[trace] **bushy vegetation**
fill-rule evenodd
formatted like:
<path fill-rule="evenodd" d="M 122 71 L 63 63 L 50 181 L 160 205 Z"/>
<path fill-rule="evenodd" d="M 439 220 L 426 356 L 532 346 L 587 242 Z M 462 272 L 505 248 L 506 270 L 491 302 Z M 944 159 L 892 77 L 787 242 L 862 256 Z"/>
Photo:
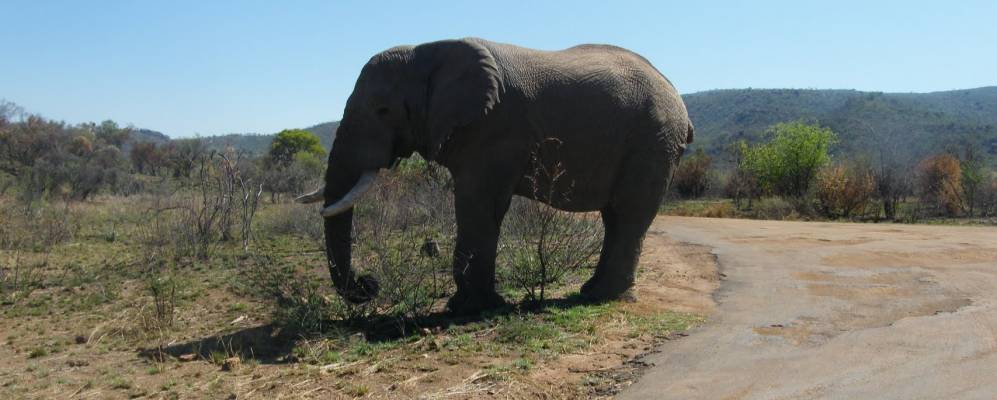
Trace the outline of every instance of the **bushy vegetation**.
<path fill-rule="evenodd" d="M 73 186 L 46 183 L 42 190 L 26 178 L 48 170 L 13 156 L 3 159 L 5 188 L 0 203 L 0 318 L 18 321 L 7 338 L 21 358 L 37 363 L 69 355 L 69 368 L 78 368 L 81 351 L 100 354 L 93 383 L 69 381 L 70 389 L 118 391 L 137 398 L 151 393 L 141 377 L 124 372 L 125 364 L 134 368 L 135 348 L 148 363 L 148 376 L 180 376 L 179 362 L 193 362 L 198 375 L 206 372 L 200 362 L 229 371 L 258 368 L 258 363 L 293 363 L 333 371 L 362 363 L 374 373 L 387 368 L 439 368 L 484 359 L 496 360 L 479 375 L 490 382 L 512 379 L 563 354 L 591 348 L 613 334 L 620 341 L 651 342 L 697 322 L 698 317 L 662 311 L 628 311 L 626 304 L 585 304 L 571 294 L 590 273 L 602 238 L 599 216 L 564 213 L 534 201 L 518 199 L 508 213 L 498 261 L 499 288 L 512 305 L 472 321 L 448 319 L 442 307 L 453 291 L 452 266 L 455 234 L 452 182 L 445 169 L 417 158 L 405 160 L 381 178 L 355 209 L 354 265 L 362 273 L 374 275 L 382 285 L 378 298 L 358 306 L 341 301 L 331 286 L 322 241 L 322 221 L 315 207 L 291 203 L 283 194 L 294 190 L 273 185 L 269 173 L 285 181 L 297 174 L 297 188 L 318 185 L 323 163 L 315 167 L 314 142 L 277 163 L 269 154 L 254 155 L 231 148 L 214 149 L 200 138 L 164 142 L 134 142 L 130 129 L 111 124 L 71 126 L 38 118 L 5 118 L 0 133 L 6 147 L 33 136 L 22 133 L 29 128 L 80 162 L 97 162 L 77 154 L 89 145 L 121 152 L 111 169 L 116 180 L 93 181 L 89 194 L 77 196 L 78 175 L 63 178 Z M 165 382 L 159 391 L 168 399 L 183 391 L 226 397 L 212 374 L 211 386 L 186 388 Z M 444 360 L 425 366 L 380 359 L 426 355 Z M 1 390 L 24 395 L 46 389 L 18 382 Z M 345 384 L 342 393 L 367 393 L 372 388 Z M 127 360 L 109 367 L 104 365 L 112 354 Z M 244 338 L 258 331 L 270 332 L 256 340 Z M 45 325 L 59 324 L 57 334 Z"/>
<path fill-rule="evenodd" d="M 830 162 L 829 148 L 836 141 L 836 136 L 830 129 L 801 122 L 775 124 L 767 133 L 767 141 L 743 150 L 744 155 L 741 167 L 756 177 L 758 183 L 767 194 L 799 199 L 807 194 L 819 169 Z"/>
<path fill-rule="evenodd" d="M 712 182 L 711 171 L 712 161 L 712 157 L 708 155 L 699 147 L 693 154 L 683 158 L 673 176 L 672 185 L 677 193 L 683 198 L 697 198 L 704 195 L 710 189 Z"/>
<path fill-rule="evenodd" d="M 798 121 L 776 124 L 767 131 L 766 140 L 753 145 L 743 141 L 732 143 L 726 149 L 726 165 L 715 166 L 713 171 L 699 172 L 703 155 L 698 150 L 688 164 L 698 166 L 677 172 L 673 188 L 676 196 L 688 201 L 684 204 L 664 206 L 664 212 L 680 215 L 777 219 L 845 219 L 906 222 L 944 218 L 977 218 L 984 223 L 995 217 L 992 193 L 997 177 L 977 148 L 969 145 L 927 155 L 920 160 L 905 158 L 900 139 L 871 147 L 868 151 L 837 159 L 832 156 L 838 135 L 829 129 Z M 691 177 L 717 176 L 722 178 L 723 193 L 705 191 L 697 193 L 690 190 Z M 711 197 L 715 200 L 687 202 L 704 196 Z M 718 196 L 731 199 L 730 203 L 716 200 Z"/>

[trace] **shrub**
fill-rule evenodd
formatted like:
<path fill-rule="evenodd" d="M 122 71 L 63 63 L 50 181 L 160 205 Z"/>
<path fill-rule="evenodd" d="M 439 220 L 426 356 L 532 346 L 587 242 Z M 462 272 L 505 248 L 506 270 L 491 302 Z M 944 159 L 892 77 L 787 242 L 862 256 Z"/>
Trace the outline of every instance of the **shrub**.
<path fill-rule="evenodd" d="M 988 180 L 985 184 L 981 185 L 980 192 L 978 195 L 979 207 L 979 215 L 986 217 L 992 217 L 997 216 L 997 174 L 991 172 Z"/>
<path fill-rule="evenodd" d="M 872 174 L 868 168 L 863 165 L 852 163 L 845 165 L 837 165 L 824 168 L 818 174 L 815 186 L 815 193 L 819 208 L 823 215 L 829 218 L 847 218 L 857 213 L 864 211 L 874 193 L 875 185 Z"/>
<path fill-rule="evenodd" d="M 506 268 L 500 270 L 500 277 L 525 291 L 527 299 L 539 305 L 545 301 L 547 287 L 558 283 L 569 273 L 592 261 L 601 248 L 602 226 L 595 214 L 578 214 L 565 212 L 535 200 L 515 199 L 504 223 L 501 255 L 500 260 L 506 264 Z M 533 156 L 533 174 L 529 177 L 533 188 L 533 198 L 556 202 L 569 197 L 572 183 L 560 181 L 565 171 L 555 155 L 560 142 L 548 142 L 553 145 L 548 149 L 538 147 Z M 548 156 L 548 162 L 543 159 L 544 155 Z"/>
<path fill-rule="evenodd" d="M 963 209 L 962 190 L 962 173 L 959 160 L 948 154 L 941 154 L 925 158 L 918 166 L 918 174 L 919 194 L 922 202 L 927 206 L 933 208 L 936 212 L 951 216 L 957 215 Z"/>
<path fill-rule="evenodd" d="M 799 199 L 806 195 L 819 169 L 830 161 L 829 148 L 836 140 L 836 135 L 830 129 L 801 122 L 779 123 L 767 131 L 768 142 L 746 149 L 742 163 L 742 167 L 753 174 L 757 179 L 759 184 L 769 193 Z"/>
<path fill-rule="evenodd" d="M 697 198 L 702 196 L 710 187 L 711 182 L 710 171 L 713 158 L 705 154 L 701 147 L 693 155 L 683 158 L 677 168 L 672 179 L 672 184 L 677 193 L 683 198 Z"/>
<path fill-rule="evenodd" d="M 975 214 L 977 204 L 980 199 L 980 193 L 987 181 L 988 175 L 983 162 L 974 150 L 970 147 L 965 152 L 964 157 L 960 160 L 962 196 L 964 200 L 967 215 L 971 217 Z"/>

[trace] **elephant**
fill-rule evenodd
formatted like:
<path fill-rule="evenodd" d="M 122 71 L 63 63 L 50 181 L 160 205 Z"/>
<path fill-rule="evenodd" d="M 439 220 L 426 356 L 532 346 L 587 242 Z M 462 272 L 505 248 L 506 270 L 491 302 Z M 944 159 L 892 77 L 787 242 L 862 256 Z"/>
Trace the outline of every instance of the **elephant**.
<path fill-rule="evenodd" d="M 501 224 L 515 194 L 538 201 L 569 212 L 600 212 L 605 234 L 595 274 L 580 288 L 582 297 L 596 301 L 633 298 L 635 272 L 643 239 L 657 212 L 682 154 L 693 139 L 694 129 L 682 99 L 669 80 L 639 54 L 611 45 L 581 45 L 558 51 L 537 50 L 475 38 L 465 38 L 394 47 L 374 55 L 362 69 L 349 98 L 328 159 L 324 187 L 298 198 L 301 203 L 323 202 L 326 255 L 333 284 L 340 296 L 352 303 L 364 303 L 377 295 L 379 284 L 371 275 L 356 275 L 351 265 L 351 240 L 354 204 L 373 184 L 379 172 L 414 154 L 448 169 L 452 177 L 457 230 L 453 266 L 456 290 L 447 303 L 448 311 L 460 315 L 472 314 L 506 304 L 495 287 L 495 260 Z M 539 162 L 541 167 L 557 164 L 563 172 L 557 181 L 539 182 L 530 175 Z M 544 142 L 556 141 L 556 160 L 536 157 Z"/>

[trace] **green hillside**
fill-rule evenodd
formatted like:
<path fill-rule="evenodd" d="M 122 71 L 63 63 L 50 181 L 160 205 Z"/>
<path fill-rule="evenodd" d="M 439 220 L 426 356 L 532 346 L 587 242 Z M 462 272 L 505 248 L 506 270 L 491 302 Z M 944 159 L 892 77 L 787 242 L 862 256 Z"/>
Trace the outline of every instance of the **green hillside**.
<path fill-rule="evenodd" d="M 702 147 L 710 154 L 720 154 L 726 144 L 736 140 L 756 141 L 767 128 L 775 123 L 800 119 L 817 122 L 834 130 L 841 137 L 835 153 L 853 155 L 872 154 L 885 146 L 899 148 L 908 157 L 919 157 L 930 153 L 973 146 L 993 160 L 997 159 L 997 87 L 929 93 L 885 93 L 844 90 L 750 89 L 706 91 L 683 96 L 696 129 L 696 147 Z"/>

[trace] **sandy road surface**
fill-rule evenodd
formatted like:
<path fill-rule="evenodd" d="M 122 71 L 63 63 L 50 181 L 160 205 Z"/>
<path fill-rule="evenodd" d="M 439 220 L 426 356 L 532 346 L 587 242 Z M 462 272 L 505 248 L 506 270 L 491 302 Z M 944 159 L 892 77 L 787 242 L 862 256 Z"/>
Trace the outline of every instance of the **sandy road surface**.
<path fill-rule="evenodd" d="M 713 247 L 724 278 L 714 296 L 716 306 L 707 323 L 684 339 L 669 342 L 647 360 L 656 365 L 618 398 L 629 399 L 997 399 L 997 228 L 787 222 L 663 217 L 656 220 L 648 239 L 665 234 L 674 240 Z"/>

